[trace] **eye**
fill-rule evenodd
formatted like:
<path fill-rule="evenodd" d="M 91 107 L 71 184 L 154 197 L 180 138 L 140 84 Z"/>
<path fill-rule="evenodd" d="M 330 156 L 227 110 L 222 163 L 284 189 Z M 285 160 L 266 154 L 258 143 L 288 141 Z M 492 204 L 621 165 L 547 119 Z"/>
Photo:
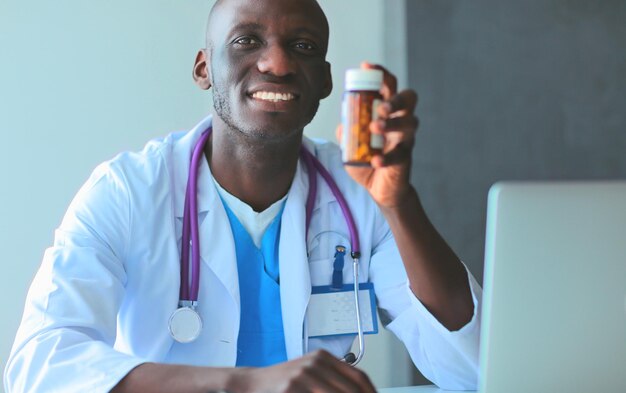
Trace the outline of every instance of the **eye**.
<path fill-rule="evenodd" d="M 307 51 L 313 51 L 317 49 L 317 46 L 314 44 L 307 41 L 299 41 L 294 44 L 294 46 L 295 48 L 300 50 Z"/>
<path fill-rule="evenodd" d="M 234 40 L 233 43 L 234 45 L 247 47 L 250 46 L 255 46 L 260 44 L 260 41 L 256 38 L 252 36 L 243 36 Z"/>

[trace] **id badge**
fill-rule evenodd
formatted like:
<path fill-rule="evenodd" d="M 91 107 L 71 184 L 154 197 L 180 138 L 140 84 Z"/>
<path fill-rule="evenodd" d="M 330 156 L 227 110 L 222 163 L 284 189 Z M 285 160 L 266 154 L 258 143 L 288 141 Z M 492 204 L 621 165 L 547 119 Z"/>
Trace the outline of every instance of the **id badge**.
<path fill-rule="evenodd" d="M 313 286 L 307 313 L 307 325 L 309 338 L 358 334 L 353 284 L 344 284 L 340 290 L 333 289 L 329 286 Z M 359 298 L 362 330 L 366 334 L 378 334 L 378 327 L 374 289 L 372 283 L 360 283 L 359 288 Z"/>

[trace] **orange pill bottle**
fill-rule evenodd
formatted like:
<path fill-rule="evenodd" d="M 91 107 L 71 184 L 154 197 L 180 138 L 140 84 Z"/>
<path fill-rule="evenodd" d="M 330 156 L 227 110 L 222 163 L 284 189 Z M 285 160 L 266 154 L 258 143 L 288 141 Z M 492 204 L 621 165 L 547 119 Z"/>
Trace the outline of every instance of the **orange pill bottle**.
<path fill-rule="evenodd" d="M 381 153 L 384 145 L 384 136 L 377 134 L 372 134 L 369 127 L 370 123 L 377 118 L 377 106 L 383 101 L 380 92 L 383 81 L 383 74 L 381 70 L 363 69 L 348 69 L 345 76 L 345 91 L 342 106 L 342 122 L 343 126 L 341 139 L 342 159 L 345 165 L 370 166 L 373 155 Z"/>

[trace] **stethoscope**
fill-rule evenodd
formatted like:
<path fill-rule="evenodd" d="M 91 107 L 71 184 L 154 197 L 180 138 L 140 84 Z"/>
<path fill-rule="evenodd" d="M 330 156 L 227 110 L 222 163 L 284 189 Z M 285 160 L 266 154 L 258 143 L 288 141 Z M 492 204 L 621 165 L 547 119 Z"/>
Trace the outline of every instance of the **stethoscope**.
<path fill-rule="evenodd" d="M 198 173 L 204 148 L 212 132 L 212 127 L 202 133 L 193 150 L 185 197 L 182 234 L 181 253 L 181 282 L 178 308 L 171 315 L 168 324 L 169 331 L 173 339 L 181 343 L 190 343 L 198 338 L 202 329 L 202 319 L 197 311 L 200 269 L 200 247 L 197 208 L 197 187 Z M 361 360 L 364 354 L 364 335 L 361 320 L 359 299 L 358 270 L 360 254 L 360 247 L 357 229 L 352 215 L 346 201 L 332 177 L 315 156 L 302 146 L 300 150 L 300 156 L 308 170 L 309 189 L 306 204 L 306 234 L 308 231 L 317 192 L 317 172 L 323 178 L 340 206 L 350 234 L 351 254 L 353 262 L 353 291 L 356 316 L 359 350 L 356 356 L 352 353 L 346 354 L 342 360 L 354 366 Z M 189 246 L 184 245 L 191 245 L 191 274 L 189 274 Z M 335 273 L 340 273 L 335 266 Z"/>

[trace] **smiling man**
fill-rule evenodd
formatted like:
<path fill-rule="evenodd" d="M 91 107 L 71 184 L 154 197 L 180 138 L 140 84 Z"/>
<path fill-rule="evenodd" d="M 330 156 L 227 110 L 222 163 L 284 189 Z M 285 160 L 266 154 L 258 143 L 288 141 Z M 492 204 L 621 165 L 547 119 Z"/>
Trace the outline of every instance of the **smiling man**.
<path fill-rule="evenodd" d="M 363 64 L 384 72 L 383 102 L 370 129 L 385 136 L 384 154 L 375 157 L 370 168 L 343 167 L 338 146 L 303 138 L 303 128 L 314 118 L 320 101 L 332 92 L 330 65 L 326 60 L 328 23 L 316 0 L 218 0 L 209 17 L 206 48 L 198 52 L 192 74 L 199 88 L 214 90 L 214 113 L 191 130 L 150 142 L 141 153 L 124 153 L 98 167 L 73 201 L 33 283 L 5 375 L 7 391 L 227 392 L 375 392 L 366 374 L 345 362 L 355 335 L 340 334 L 328 325 L 324 333 L 308 334 L 328 310 L 316 311 L 311 305 L 318 292 L 313 290 L 338 281 L 352 287 L 352 258 L 344 250 L 357 251 L 339 193 L 353 215 L 360 245 L 359 281 L 373 285 L 378 311 L 386 326 L 404 342 L 416 366 L 435 383 L 450 390 L 476 388 L 481 289 L 429 221 L 409 180 L 412 148 L 418 123 L 414 113 L 418 96 L 411 90 L 397 92 L 395 77 L 379 65 Z M 326 170 L 334 182 L 317 180 Z"/>
<path fill-rule="evenodd" d="M 332 89 L 330 65 L 325 59 L 328 41 L 328 24 L 322 11 L 315 2 L 218 1 L 210 15 L 207 32 L 207 48 L 198 53 L 194 70 L 194 80 L 203 89 L 213 89 L 215 116 L 213 120 L 214 135 L 206 151 L 210 161 L 212 173 L 220 185 L 259 212 L 286 194 L 295 174 L 303 128 L 313 119 L 321 100 L 329 95 Z"/>

